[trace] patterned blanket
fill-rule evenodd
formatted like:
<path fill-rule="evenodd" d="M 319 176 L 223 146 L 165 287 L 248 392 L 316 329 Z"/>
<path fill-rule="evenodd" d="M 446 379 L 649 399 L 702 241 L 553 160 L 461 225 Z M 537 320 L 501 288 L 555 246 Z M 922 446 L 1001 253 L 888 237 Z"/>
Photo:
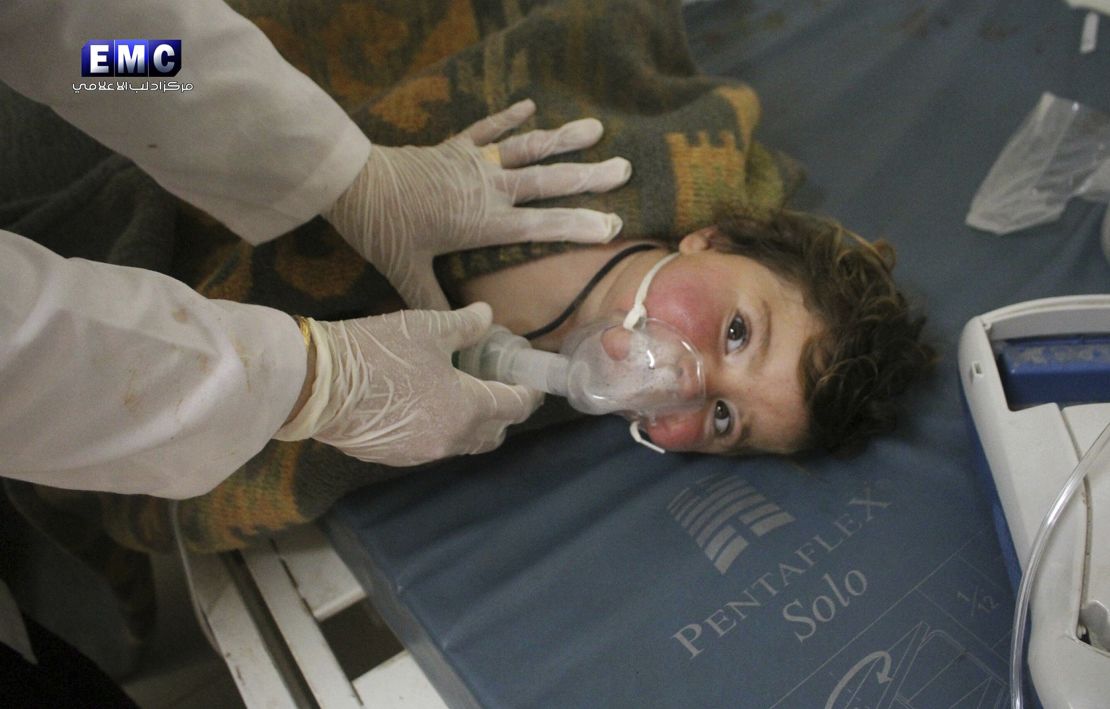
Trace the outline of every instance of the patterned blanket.
<path fill-rule="evenodd" d="M 711 222 L 720 209 L 755 211 L 778 208 L 798 175 L 792 164 L 751 140 L 760 111 L 755 93 L 741 82 L 701 75 L 690 57 L 678 2 L 643 0 L 379 0 L 371 3 L 328 0 L 240 0 L 230 3 L 264 31 L 283 55 L 332 94 L 373 141 L 384 145 L 434 144 L 482 117 L 527 96 L 537 101 L 538 113 L 525 128 L 556 126 L 587 115 L 601 119 L 606 137 L 592 149 L 559 159 L 595 161 L 619 154 L 631 160 L 635 174 L 628 185 L 610 194 L 563 199 L 558 202 L 617 212 L 625 221 L 623 236 L 672 239 Z M 171 199 L 150 182 L 148 203 L 128 205 L 135 221 L 153 211 L 170 237 L 159 253 L 173 254 L 172 262 L 138 263 L 185 278 L 208 296 L 261 304 L 322 319 L 337 319 L 395 310 L 403 305 L 382 277 L 351 251 L 321 218 L 259 248 L 241 242 L 212 220 Z M 209 494 L 181 502 L 178 513 L 185 543 L 192 551 L 209 552 L 245 546 L 250 540 L 317 518 L 348 490 L 411 471 L 361 463 L 316 442 L 274 442 Z M 75 493 L 14 483 L 7 486 L 14 501 L 44 527 L 84 520 L 88 540 L 104 534 L 131 550 L 166 551 L 174 548 L 168 502 L 149 497 Z M 437 270 L 448 287 L 470 276 L 547 253 L 548 246 L 475 250 L 439 260 Z M 130 180 L 143 180 L 127 162 L 91 150 L 89 172 L 110 163 Z M 118 244 L 102 244 L 98 258 L 125 263 Z M 66 254 L 65 242 L 52 247 Z"/>

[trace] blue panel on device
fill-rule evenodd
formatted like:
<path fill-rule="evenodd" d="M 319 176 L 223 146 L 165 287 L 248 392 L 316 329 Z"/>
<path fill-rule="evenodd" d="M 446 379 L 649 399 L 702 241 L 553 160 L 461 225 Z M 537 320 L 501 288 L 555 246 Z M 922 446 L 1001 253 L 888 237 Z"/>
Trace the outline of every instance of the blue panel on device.
<path fill-rule="evenodd" d="M 998 353 L 998 367 L 1009 405 L 1012 410 L 1047 403 L 1055 403 L 1063 405 L 1110 401 L 1110 337 L 1101 335 L 1058 338 L 1033 338 L 1007 341 Z"/>

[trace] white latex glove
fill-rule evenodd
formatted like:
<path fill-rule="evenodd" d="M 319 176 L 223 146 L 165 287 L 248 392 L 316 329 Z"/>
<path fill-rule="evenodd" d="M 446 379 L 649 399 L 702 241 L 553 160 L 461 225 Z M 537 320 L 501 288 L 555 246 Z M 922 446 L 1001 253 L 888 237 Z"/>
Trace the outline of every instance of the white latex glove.
<path fill-rule="evenodd" d="M 531 165 L 545 157 L 594 145 L 602 136 L 601 122 L 591 118 L 573 121 L 555 130 L 535 130 L 492 144 L 499 136 L 524 122 L 535 112 L 535 103 L 527 99 L 480 121 L 435 147 L 389 147 L 374 145 L 363 171 L 325 215 L 347 242 L 389 279 L 410 308 L 447 309 L 447 301 L 434 276 L 431 261 L 438 254 L 489 245 L 527 241 L 556 241 L 603 242 L 612 239 L 623 226 L 618 216 L 585 209 L 555 208 L 519 208 L 514 205 L 534 200 L 588 192 L 604 192 L 625 183 L 631 175 L 631 165 L 625 158 L 614 158 L 600 163 Z"/>
<path fill-rule="evenodd" d="M 504 440 L 506 426 L 525 420 L 542 402 L 543 394 L 525 387 L 481 381 L 452 367 L 452 352 L 477 343 L 489 328 L 492 318 L 489 306 L 482 302 L 454 311 L 402 311 L 388 315 L 333 322 L 307 320 L 316 352 L 315 380 L 309 397 L 293 420 L 289 421 L 274 437 L 282 441 L 314 438 L 360 460 L 395 466 L 411 466 L 451 456 L 491 451 Z"/>

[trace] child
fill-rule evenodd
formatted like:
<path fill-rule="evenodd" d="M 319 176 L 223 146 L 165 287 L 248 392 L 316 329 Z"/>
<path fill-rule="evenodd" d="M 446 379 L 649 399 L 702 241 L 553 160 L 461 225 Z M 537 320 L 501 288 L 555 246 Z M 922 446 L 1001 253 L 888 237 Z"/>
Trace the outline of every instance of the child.
<path fill-rule="evenodd" d="M 765 218 L 734 215 L 680 238 L 676 247 L 681 256 L 659 269 L 644 299 L 648 314 L 669 323 L 700 351 L 704 360 L 707 402 L 699 411 L 664 416 L 644 428 L 653 443 L 666 449 L 723 454 L 767 452 L 789 453 L 813 447 L 842 452 L 857 451 L 869 437 L 894 426 L 898 396 L 931 366 L 935 352 L 920 339 L 924 318 L 913 314 L 892 279 L 893 250 L 883 242 L 871 244 L 832 223 L 796 212 L 778 211 Z M 570 249 L 446 284 L 459 302 L 486 301 L 493 307 L 495 321 L 520 334 L 532 333 L 533 346 L 555 352 L 574 328 L 610 315 L 627 313 L 645 273 L 669 251 L 670 244 L 648 242 L 643 250 L 628 249 L 628 242 Z M 466 271 L 466 253 L 440 274 Z M 550 322 L 574 300 L 581 299 L 559 322 Z M 604 267 L 608 271 L 586 289 L 584 285 Z"/>

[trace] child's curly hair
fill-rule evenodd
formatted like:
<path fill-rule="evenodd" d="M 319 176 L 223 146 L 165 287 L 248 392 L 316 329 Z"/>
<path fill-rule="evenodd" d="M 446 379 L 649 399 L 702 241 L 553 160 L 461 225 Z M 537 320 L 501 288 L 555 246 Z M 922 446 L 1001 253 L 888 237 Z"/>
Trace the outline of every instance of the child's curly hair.
<path fill-rule="evenodd" d="M 823 321 L 824 331 L 806 343 L 799 365 L 803 391 L 810 416 L 808 445 L 846 456 L 860 451 L 872 436 L 892 430 L 897 420 L 899 395 L 931 369 L 936 360 L 935 350 L 921 339 L 925 317 L 913 313 L 893 279 L 894 249 L 883 240 L 870 243 L 834 222 L 803 213 L 781 210 L 763 218 L 730 214 L 719 220 L 712 241 L 718 250 L 750 257 L 801 289 L 806 307 Z"/>

